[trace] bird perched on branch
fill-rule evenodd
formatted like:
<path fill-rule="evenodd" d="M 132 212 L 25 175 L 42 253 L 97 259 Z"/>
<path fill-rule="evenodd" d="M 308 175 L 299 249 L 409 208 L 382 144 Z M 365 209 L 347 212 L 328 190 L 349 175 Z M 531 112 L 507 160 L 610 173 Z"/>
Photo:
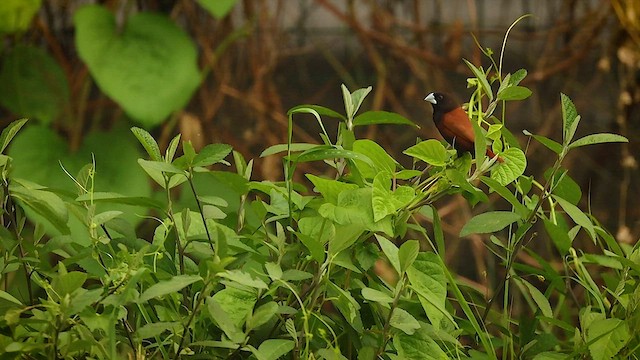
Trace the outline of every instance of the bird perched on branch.
<path fill-rule="evenodd" d="M 451 95 L 438 92 L 432 92 L 426 96 L 424 100 L 432 104 L 433 108 L 433 120 L 440 133 L 448 143 L 453 145 L 458 152 L 469 152 L 473 153 L 474 149 L 475 136 L 472 124 L 467 114 L 455 100 Z M 494 158 L 497 155 L 488 147 L 485 154 L 490 158 Z M 498 157 L 499 162 L 505 161 Z"/>

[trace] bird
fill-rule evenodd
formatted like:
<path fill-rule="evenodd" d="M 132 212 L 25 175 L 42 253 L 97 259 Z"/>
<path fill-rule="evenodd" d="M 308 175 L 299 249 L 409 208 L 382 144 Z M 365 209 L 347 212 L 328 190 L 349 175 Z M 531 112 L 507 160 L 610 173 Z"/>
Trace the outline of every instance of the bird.
<path fill-rule="evenodd" d="M 432 104 L 433 110 L 433 120 L 438 130 L 445 140 L 450 144 L 459 152 L 473 152 L 474 148 L 475 136 L 472 124 L 467 114 L 451 95 L 439 92 L 431 92 L 423 99 Z M 497 155 L 487 146 L 486 154 L 489 158 L 493 158 Z M 502 163 L 504 160 L 498 156 L 497 161 Z"/>

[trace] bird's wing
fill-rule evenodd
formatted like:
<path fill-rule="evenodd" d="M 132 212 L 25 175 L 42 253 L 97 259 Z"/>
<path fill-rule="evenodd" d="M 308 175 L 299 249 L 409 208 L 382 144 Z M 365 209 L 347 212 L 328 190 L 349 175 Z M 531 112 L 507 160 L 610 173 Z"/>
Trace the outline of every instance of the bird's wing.
<path fill-rule="evenodd" d="M 444 114 L 440 122 L 436 124 L 438 129 L 446 140 L 451 143 L 454 143 L 456 148 L 462 149 L 466 151 L 473 151 L 475 135 L 474 137 L 473 127 L 466 113 L 463 109 L 458 107 L 458 108 Z"/>

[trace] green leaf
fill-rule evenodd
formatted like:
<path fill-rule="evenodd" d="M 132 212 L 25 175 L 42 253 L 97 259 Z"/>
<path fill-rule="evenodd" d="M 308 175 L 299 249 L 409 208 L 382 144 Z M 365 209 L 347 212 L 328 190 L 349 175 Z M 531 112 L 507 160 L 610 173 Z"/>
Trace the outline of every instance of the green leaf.
<path fill-rule="evenodd" d="M 631 339 L 631 335 L 629 327 L 627 323 L 619 319 L 612 318 L 610 319 L 598 319 L 591 322 L 586 330 L 586 339 L 588 343 L 589 351 L 593 360 L 613 359 L 620 351 Z"/>
<path fill-rule="evenodd" d="M 463 59 L 466 64 L 471 70 L 476 78 L 479 80 L 480 84 L 483 89 L 484 93 L 488 96 L 490 102 L 493 100 L 493 93 L 491 87 L 483 70 L 477 67 L 467 60 Z"/>
<path fill-rule="evenodd" d="M 389 324 L 393 327 L 398 329 L 409 335 L 413 335 L 416 330 L 420 329 L 420 325 L 418 321 L 410 314 L 406 311 L 399 307 L 393 309 L 393 312 L 389 321 Z"/>
<path fill-rule="evenodd" d="M 373 166 L 373 162 L 365 155 L 352 151 L 340 149 L 328 146 L 319 146 L 312 149 L 306 151 L 301 154 L 296 158 L 296 162 L 302 163 L 303 162 L 309 162 L 321 160 L 346 158 L 344 159 L 355 159 L 363 161 L 369 165 Z"/>
<path fill-rule="evenodd" d="M 22 32 L 26 30 L 30 27 L 33 18 L 37 13 L 41 5 L 42 0 L 4 0 L 0 2 L 0 33 L 9 33 Z"/>
<path fill-rule="evenodd" d="M 231 12 L 237 1 L 238 0 L 197 0 L 198 3 L 216 18 L 220 19 L 224 18 L 227 14 Z"/>
<path fill-rule="evenodd" d="M 399 273 L 404 274 L 407 270 L 413 263 L 416 259 L 418 255 L 420 250 L 420 246 L 418 240 L 409 240 L 404 242 L 399 249 L 398 254 L 399 261 L 401 272 Z"/>
<path fill-rule="evenodd" d="M 571 247 L 572 241 L 568 234 L 566 230 L 562 228 L 558 225 L 547 219 L 543 219 L 545 229 L 547 233 L 560 253 L 563 257 L 568 254 L 569 248 Z"/>
<path fill-rule="evenodd" d="M 73 271 L 65 274 L 61 274 L 54 278 L 51 285 L 56 294 L 63 298 L 65 295 L 70 294 L 81 287 L 87 279 L 87 274 L 82 272 L 77 271 Z"/>
<path fill-rule="evenodd" d="M 568 171 L 564 170 L 556 173 L 553 180 L 552 189 L 552 193 L 566 200 L 575 205 L 578 205 L 582 195 L 581 187 L 568 175 Z M 544 178 L 548 180 L 552 169 L 548 169 L 544 174 Z"/>
<path fill-rule="evenodd" d="M 384 111 L 368 111 L 355 117 L 353 123 L 354 126 L 381 124 L 408 125 L 415 127 L 420 127 L 414 123 L 410 120 L 396 113 Z"/>
<path fill-rule="evenodd" d="M 496 167 L 492 169 L 490 177 L 495 180 L 501 185 L 505 186 L 519 178 L 525 171 L 527 164 L 527 160 L 522 150 L 512 147 L 499 154 L 504 162 L 498 162 Z"/>
<path fill-rule="evenodd" d="M 172 174 L 176 174 L 185 175 L 185 171 L 179 168 L 172 164 L 168 163 L 164 161 L 153 161 L 142 159 L 138 159 L 138 163 L 143 169 L 149 173 L 149 170 L 153 170 L 166 173 Z"/>
<path fill-rule="evenodd" d="M 29 119 L 21 119 L 12 122 L 3 130 L 0 136 L 0 154 L 2 154 L 11 141 L 18 132 L 26 123 Z"/>
<path fill-rule="evenodd" d="M 520 86 L 510 86 L 499 92 L 497 96 L 498 100 L 510 101 L 517 100 L 523 100 L 531 96 L 532 93 L 530 89 Z"/>
<path fill-rule="evenodd" d="M 374 221 L 374 215 L 372 207 L 372 188 L 363 188 L 361 189 L 343 191 L 339 194 L 337 205 L 328 203 L 322 204 L 318 210 L 321 216 L 331 220 L 338 225 L 353 225 L 365 230 L 376 232 L 382 232 L 390 236 L 393 234 L 392 220 L 390 216 L 384 218 L 378 221 Z"/>
<path fill-rule="evenodd" d="M 132 127 L 131 131 L 135 136 L 146 151 L 150 157 L 152 161 L 163 161 L 162 156 L 159 147 L 157 143 L 151 134 L 145 130 L 137 127 Z"/>
<path fill-rule="evenodd" d="M 563 150 L 563 146 L 559 143 L 546 137 L 539 135 L 535 135 L 526 130 L 523 130 L 523 133 L 528 136 L 531 136 L 546 147 L 548 148 L 557 154 L 561 154 Z"/>
<path fill-rule="evenodd" d="M 139 340 L 153 338 L 158 336 L 165 332 L 174 333 L 182 327 L 179 321 L 166 322 L 162 321 L 161 322 L 149 323 L 142 326 L 135 331 L 135 335 Z"/>
<path fill-rule="evenodd" d="M 393 338 L 393 344 L 397 350 L 398 354 L 398 359 L 409 360 L 431 360 L 448 359 L 450 358 L 438 345 L 427 332 L 421 329 L 412 335 L 409 335 L 405 333 L 398 333 Z"/>
<path fill-rule="evenodd" d="M 395 214 L 395 208 L 392 202 L 392 198 L 390 189 L 391 183 L 391 175 L 385 171 L 381 171 L 374 178 L 372 186 L 372 208 L 374 217 L 374 221 L 378 221 L 391 214 Z"/>
<path fill-rule="evenodd" d="M 344 120 L 346 120 L 343 115 L 335 111 L 325 107 L 317 105 L 300 105 L 292 108 L 287 112 L 287 116 L 300 111 L 300 109 L 309 109 L 314 110 L 317 114 L 334 118 Z"/>
<path fill-rule="evenodd" d="M 402 273 L 401 268 L 399 257 L 399 250 L 395 244 L 389 240 L 382 236 L 375 234 L 376 239 L 377 239 L 381 249 L 386 256 L 390 263 L 396 271 L 400 274 Z"/>
<path fill-rule="evenodd" d="M 357 140 L 353 143 L 353 151 L 367 156 L 371 161 L 373 166 L 359 160 L 355 160 L 360 171 L 365 178 L 373 178 L 378 173 L 382 171 L 386 171 L 391 174 L 395 172 L 395 169 L 399 166 L 395 160 L 378 144 L 372 140 L 365 139 Z"/>
<path fill-rule="evenodd" d="M 224 158 L 230 154 L 232 150 L 232 146 L 225 144 L 209 144 L 202 149 L 195 157 L 192 165 L 193 167 L 202 166 L 208 166 L 217 163 L 224 162 Z"/>
<path fill-rule="evenodd" d="M 262 342 L 258 348 L 258 351 L 262 359 L 267 360 L 276 360 L 289 353 L 295 346 L 295 342 L 291 340 L 281 339 L 269 339 Z"/>
<path fill-rule="evenodd" d="M 509 202 L 513 207 L 515 212 L 524 218 L 529 214 L 529 210 L 526 206 L 521 203 L 519 199 L 504 186 L 497 181 L 493 179 L 485 177 L 481 177 L 481 181 L 487 185 L 492 190 L 499 194 L 503 198 Z"/>
<path fill-rule="evenodd" d="M 3 300 L 7 301 L 20 306 L 21 306 L 25 305 L 23 304 L 16 298 L 14 296 L 3 290 L 0 290 L 0 299 Z"/>
<path fill-rule="evenodd" d="M 575 223 L 585 229 L 595 244 L 597 240 L 595 229 L 593 223 L 586 214 L 585 214 L 577 207 L 568 201 L 560 197 L 554 195 L 553 197 L 573 220 Z"/>
<path fill-rule="evenodd" d="M 411 288 L 416 292 L 424 310 L 432 325 L 436 328 L 440 328 L 441 320 L 446 316 L 453 324 L 454 320 L 445 306 L 447 293 L 447 280 L 440 261 L 435 253 L 429 252 L 418 253 L 417 258 L 407 270 L 407 274 Z"/>
<path fill-rule="evenodd" d="M 327 298 L 331 300 L 333 304 L 347 321 L 351 327 L 359 333 L 362 333 L 363 329 L 362 320 L 359 313 L 360 307 L 359 303 L 353 298 L 349 292 L 343 289 L 332 282 L 328 282 L 327 287 Z"/>
<path fill-rule="evenodd" d="M 328 202 L 337 205 L 339 196 L 343 191 L 350 190 L 355 190 L 359 188 L 356 184 L 345 183 L 337 180 L 333 180 L 321 178 L 311 174 L 304 175 L 313 183 L 314 187 L 314 191 L 319 192 L 324 198 Z"/>
<path fill-rule="evenodd" d="M 461 237 L 476 233 L 491 233 L 499 231 L 511 224 L 522 219 L 522 217 L 515 213 L 507 211 L 492 211 L 476 215 L 465 224 L 460 232 Z"/>
<path fill-rule="evenodd" d="M 260 155 L 260 157 L 265 157 L 279 153 L 286 152 L 289 148 L 291 152 L 300 152 L 309 150 L 318 146 L 318 144 L 302 143 L 293 143 L 288 146 L 288 144 L 279 144 L 271 146 L 264 150 Z"/>
<path fill-rule="evenodd" d="M 623 136 L 615 134 L 607 133 L 600 133 L 588 135 L 577 140 L 570 144 L 568 148 L 575 148 L 583 146 L 603 143 L 607 143 L 620 142 L 627 143 L 629 142 L 627 138 Z"/>
<path fill-rule="evenodd" d="M 69 108 L 70 91 L 64 71 L 50 55 L 40 48 L 24 45 L 18 45 L 3 53 L 2 67 L 0 71 L 0 103 L 12 112 L 21 116 L 36 119 L 42 123 L 49 124 L 63 115 L 64 111 Z"/>
<path fill-rule="evenodd" d="M 510 75 L 509 80 L 509 85 L 514 86 L 518 85 L 527 75 L 527 70 L 525 69 L 520 69 Z"/>
<path fill-rule="evenodd" d="M 228 271 L 218 274 L 218 275 L 240 284 L 246 286 L 258 289 L 267 289 L 268 287 L 266 283 L 260 279 L 255 279 L 248 273 L 244 272 L 240 270 L 226 270 Z"/>
<path fill-rule="evenodd" d="M 579 121 L 579 117 L 576 110 L 575 106 L 569 97 L 561 92 L 562 117 L 563 119 L 563 143 L 567 145 L 571 142 L 577 128 Z"/>
<path fill-rule="evenodd" d="M 23 186 L 16 186 L 14 182 L 9 188 L 11 196 L 16 200 L 36 213 L 41 216 L 52 225 L 62 234 L 69 234 L 70 230 L 67 224 L 69 218 L 67 209 L 65 203 L 60 197 L 53 193 L 45 190 L 29 189 Z"/>
<path fill-rule="evenodd" d="M 386 293 L 370 288 L 366 287 L 361 290 L 362 297 L 369 301 L 378 303 L 386 308 L 390 308 L 389 306 L 393 301 L 392 297 Z"/>
<path fill-rule="evenodd" d="M 153 285 L 141 294 L 137 302 L 140 303 L 145 303 L 151 299 L 177 292 L 185 287 L 202 280 L 202 277 L 195 275 L 177 275 L 168 280 L 161 281 Z"/>
<path fill-rule="evenodd" d="M 311 255 L 319 263 L 324 262 L 325 256 L 325 244 L 328 242 L 332 242 L 336 234 L 336 230 L 334 224 L 328 220 L 318 216 L 306 217 L 299 220 L 298 225 L 300 232 L 300 241 L 308 248 Z"/>
<path fill-rule="evenodd" d="M 523 278 L 519 278 L 518 281 L 520 281 L 527 289 L 532 298 L 537 305 L 540 310 L 542 315 L 548 318 L 553 318 L 553 313 L 551 307 L 547 298 L 538 289 Z"/>
<path fill-rule="evenodd" d="M 97 192 L 92 194 L 85 194 L 78 197 L 75 200 L 79 202 L 90 202 L 88 201 L 111 203 L 118 204 L 131 205 L 162 210 L 164 209 L 164 205 L 157 200 L 145 197 L 136 197 L 128 196 L 116 193 L 102 192 Z"/>
<path fill-rule="evenodd" d="M 444 166 L 450 160 L 450 154 L 446 150 L 442 143 L 434 139 L 428 139 L 430 140 L 423 141 L 403 151 L 403 153 L 419 160 L 421 160 L 429 164 L 436 166 Z"/>
<path fill-rule="evenodd" d="M 197 66 L 197 49 L 188 35 L 167 17 L 146 12 L 140 12 L 129 16 L 123 28 L 119 31 L 115 16 L 103 6 L 89 5 L 78 9 L 74 16 L 76 35 L 76 45 L 80 57 L 86 64 L 101 90 L 118 103 L 131 117 L 147 127 L 158 125 L 171 113 L 182 108 L 188 101 L 202 79 Z"/>
<path fill-rule="evenodd" d="M 372 88 L 371 86 L 355 90 L 354 92 L 350 94 L 351 102 L 352 105 L 351 112 L 347 112 L 348 118 L 353 118 L 358 111 L 363 102 L 365 97 L 371 92 Z M 355 119 L 354 122 L 355 125 Z"/>
<path fill-rule="evenodd" d="M 270 321 L 276 314 L 279 307 L 277 303 L 273 301 L 271 301 L 262 305 L 256 309 L 247 321 L 247 329 L 251 330 L 256 329 Z"/>
<path fill-rule="evenodd" d="M 250 303 L 251 308 L 247 309 L 247 303 L 242 301 L 245 298 L 239 299 L 229 298 L 229 296 L 224 293 L 231 289 L 224 289 L 214 295 L 219 297 L 218 301 L 212 297 L 207 299 L 206 302 L 208 312 L 211 318 L 232 342 L 239 344 L 243 341 L 245 337 L 244 333 L 240 330 L 240 326 L 244 323 L 244 319 L 253 306 L 253 302 Z M 235 314 L 234 318 L 240 320 L 235 322 L 230 315 L 229 311 L 231 311 Z M 241 301 L 234 302 L 234 300 L 239 300 Z M 219 295 L 221 293 L 224 295 Z"/>

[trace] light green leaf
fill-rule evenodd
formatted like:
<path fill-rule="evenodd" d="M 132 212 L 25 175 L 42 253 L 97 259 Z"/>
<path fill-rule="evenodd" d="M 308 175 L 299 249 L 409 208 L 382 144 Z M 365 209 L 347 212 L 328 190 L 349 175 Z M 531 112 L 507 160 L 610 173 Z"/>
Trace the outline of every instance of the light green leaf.
<path fill-rule="evenodd" d="M 238 0 L 197 0 L 197 2 L 217 19 L 221 19 L 225 17 L 233 8 L 237 1 Z"/>
<path fill-rule="evenodd" d="M 301 154 L 296 158 L 295 157 L 296 162 L 309 162 L 321 160 L 346 158 L 344 159 L 355 159 L 360 160 L 366 163 L 371 166 L 373 166 L 373 162 L 369 158 L 368 156 L 352 151 L 326 146 L 319 146 L 312 149 L 306 151 Z"/>
<path fill-rule="evenodd" d="M 393 298 L 388 294 L 381 291 L 366 287 L 361 290 L 362 297 L 369 301 L 378 303 L 384 307 L 389 308 L 389 304 L 393 303 Z"/>
<path fill-rule="evenodd" d="M 354 126 L 382 124 L 409 125 L 415 127 L 420 127 L 414 123 L 410 120 L 396 113 L 384 111 L 368 111 L 364 113 L 355 117 L 353 122 Z"/>
<path fill-rule="evenodd" d="M 489 101 L 493 101 L 493 93 L 490 85 L 484 72 L 482 68 L 477 67 L 467 60 L 463 59 L 465 63 L 471 70 L 476 78 L 478 79 L 485 94 L 489 97 Z"/>
<path fill-rule="evenodd" d="M 476 233 L 482 234 L 485 233 L 491 233 L 499 231 L 511 224 L 522 219 L 522 217 L 515 213 L 507 211 L 492 211 L 476 215 L 465 224 L 460 232 L 461 237 Z"/>
<path fill-rule="evenodd" d="M 418 321 L 410 314 L 406 311 L 398 307 L 394 308 L 389 322 L 391 326 L 400 330 L 409 335 L 413 335 L 416 330 L 420 329 L 420 325 Z"/>
<path fill-rule="evenodd" d="M 497 162 L 498 165 L 492 169 L 490 177 L 495 180 L 501 185 L 505 186 L 519 178 L 525 171 L 527 164 L 527 160 L 522 150 L 513 147 L 506 150 L 499 155 L 503 160 L 505 162 Z"/>
<path fill-rule="evenodd" d="M 335 111 L 325 107 L 317 105 L 299 105 L 290 109 L 287 113 L 287 115 L 291 115 L 291 114 L 300 112 L 302 108 L 303 109 L 310 109 L 316 112 L 317 114 L 343 120 L 346 120 L 343 115 Z"/>
<path fill-rule="evenodd" d="M 225 144 L 209 144 L 202 149 L 194 158 L 192 166 L 196 167 L 199 166 L 207 166 L 218 163 L 224 162 L 224 158 L 230 154 L 232 150 L 232 146 Z"/>
<path fill-rule="evenodd" d="M 22 119 L 11 122 L 3 131 L 0 136 L 0 154 L 3 153 L 6 148 L 11 141 L 18 132 L 26 123 L 29 119 Z"/>
<path fill-rule="evenodd" d="M 527 281 L 521 278 L 517 279 L 526 287 L 534 301 L 538 306 L 543 316 L 549 318 L 553 318 L 553 313 L 551 307 L 547 298 L 543 294 L 543 293 L 534 286 Z"/>
<path fill-rule="evenodd" d="M 266 283 L 259 278 L 255 279 L 248 273 L 240 270 L 227 270 L 227 271 L 219 274 L 219 276 L 226 278 L 230 280 L 246 286 L 258 289 L 267 289 L 268 287 Z"/>
<path fill-rule="evenodd" d="M 366 139 L 359 140 L 356 140 L 353 144 L 353 151 L 365 155 L 372 161 L 372 165 L 356 160 L 355 161 L 363 177 L 370 179 L 374 177 L 378 172 L 385 171 L 389 173 L 394 173 L 396 168 L 398 165 L 396 161 L 379 145 L 374 141 Z"/>
<path fill-rule="evenodd" d="M 271 146 L 264 150 L 260 155 L 260 157 L 265 157 L 279 153 L 285 152 L 289 149 L 292 153 L 306 151 L 319 146 L 318 144 L 304 143 L 293 143 L 288 146 L 288 144 L 279 144 Z"/>
<path fill-rule="evenodd" d="M 412 335 L 401 333 L 396 334 L 393 339 L 393 344 L 397 350 L 398 354 L 398 359 L 409 360 L 435 360 L 448 359 L 450 358 L 429 335 L 426 331 L 420 330 Z"/>
<path fill-rule="evenodd" d="M 563 117 L 563 144 L 569 144 L 575 134 L 576 129 L 580 119 L 575 106 L 569 97 L 561 92 L 562 117 Z"/>
<path fill-rule="evenodd" d="M 352 118 L 353 118 L 358 111 L 364 100 L 367 95 L 371 92 L 372 88 L 371 86 L 368 87 L 355 90 L 354 92 L 350 94 L 352 106 L 352 111 L 351 113 L 347 113 L 351 119 Z M 354 123 L 355 125 L 355 121 L 354 119 Z"/>
<path fill-rule="evenodd" d="M 145 130 L 137 127 L 132 127 L 131 130 L 132 132 L 144 148 L 150 157 L 152 161 L 157 161 L 159 162 L 163 160 L 161 154 L 159 147 L 157 143 L 151 134 Z"/>
<path fill-rule="evenodd" d="M 618 319 L 612 318 L 610 319 L 600 319 L 592 321 L 586 330 L 586 339 L 588 343 L 589 351 L 593 360 L 600 360 L 611 359 L 620 352 L 621 349 L 628 343 L 631 338 L 630 329 L 625 321 Z"/>
<path fill-rule="evenodd" d="M 377 239 L 381 249 L 384 253 L 391 264 L 398 273 L 402 273 L 401 268 L 399 257 L 399 250 L 396 245 L 384 237 L 375 234 L 376 239 Z"/>
<path fill-rule="evenodd" d="M 28 29 L 31 24 L 33 18 L 37 13 L 41 5 L 42 0 L 4 0 L 0 2 L 0 33 L 9 33 L 22 32 Z"/>
<path fill-rule="evenodd" d="M 559 143 L 546 137 L 539 135 L 535 135 L 526 130 L 523 130 L 523 133 L 528 136 L 531 136 L 546 147 L 548 148 L 557 154 L 558 154 L 562 153 L 563 149 L 562 144 Z"/>
<path fill-rule="evenodd" d="M 413 263 L 416 259 L 418 255 L 420 250 L 420 246 L 418 240 L 408 240 L 403 243 L 400 248 L 398 252 L 399 264 L 400 264 L 401 274 L 407 271 L 407 270 Z"/>
<path fill-rule="evenodd" d="M 408 155 L 432 165 L 437 166 L 443 166 L 450 160 L 450 154 L 446 150 L 442 143 L 434 139 L 428 139 L 430 140 L 423 141 L 403 151 L 404 154 Z"/>
<path fill-rule="evenodd" d="M 197 49 L 189 36 L 166 16 L 145 12 L 141 12 L 128 16 L 126 24 L 120 30 L 113 14 L 104 7 L 96 5 L 88 5 L 77 10 L 74 16 L 76 35 L 76 44 L 80 57 L 86 64 L 101 90 L 123 107 L 127 114 L 147 127 L 157 125 L 172 112 L 181 109 L 188 101 L 202 79 L 197 66 Z"/>
<path fill-rule="evenodd" d="M 289 353 L 295 346 L 295 342 L 291 340 L 283 339 L 268 339 L 260 344 L 258 351 L 264 360 L 276 360 Z"/>
<path fill-rule="evenodd" d="M 140 340 L 144 339 L 153 338 L 160 335 L 165 332 L 173 333 L 179 330 L 182 326 L 179 321 L 168 322 L 160 322 L 150 323 L 146 324 L 137 329 L 135 333 L 136 338 Z"/>
<path fill-rule="evenodd" d="M 202 280 L 202 277 L 195 275 L 177 275 L 168 280 L 161 281 L 153 285 L 141 294 L 138 303 L 145 303 L 151 299 L 177 292 L 185 287 Z"/>
<path fill-rule="evenodd" d="M 256 309 L 247 321 L 247 329 L 250 330 L 256 329 L 265 324 L 272 319 L 275 315 L 279 307 L 277 303 L 273 301 L 271 301 L 262 305 Z"/>
<path fill-rule="evenodd" d="M 596 235 L 595 229 L 593 223 L 586 214 L 577 207 L 566 200 L 560 197 L 554 195 L 553 197 L 573 220 L 575 223 L 585 229 L 595 244 L 597 240 Z"/>
<path fill-rule="evenodd" d="M 520 86 L 510 86 L 501 91 L 498 94 L 498 100 L 510 101 L 515 100 L 523 100 L 531 96 L 532 93 L 530 89 Z"/>
<path fill-rule="evenodd" d="M 453 324 L 453 319 L 449 312 L 445 307 L 447 291 L 447 280 L 437 255 L 431 252 L 419 253 L 412 265 L 407 271 L 409 282 L 412 289 L 416 292 L 424 310 L 432 325 L 436 328 L 440 328 L 441 320 L 446 316 Z"/>
<path fill-rule="evenodd" d="M 575 141 L 569 145 L 569 148 L 575 148 L 583 146 L 604 143 L 622 142 L 625 143 L 629 142 L 627 138 L 623 136 L 615 134 L 607 133 L 600 133 L 588 135 Z"/>
<path fill-rule="evenodd" d="M 306 177 L 313 183 L 314 187 L 314 191 L 319 192 L 324 198 L 328 202 L 337 205 L 338 203 L 338 196 L 344 191 L 351 190 L 355 190 L 359 188 L 358 185 L 354 184 L 347 183 L 336 180 L 323 178 L 310 174 L 306 174 Z"/>

